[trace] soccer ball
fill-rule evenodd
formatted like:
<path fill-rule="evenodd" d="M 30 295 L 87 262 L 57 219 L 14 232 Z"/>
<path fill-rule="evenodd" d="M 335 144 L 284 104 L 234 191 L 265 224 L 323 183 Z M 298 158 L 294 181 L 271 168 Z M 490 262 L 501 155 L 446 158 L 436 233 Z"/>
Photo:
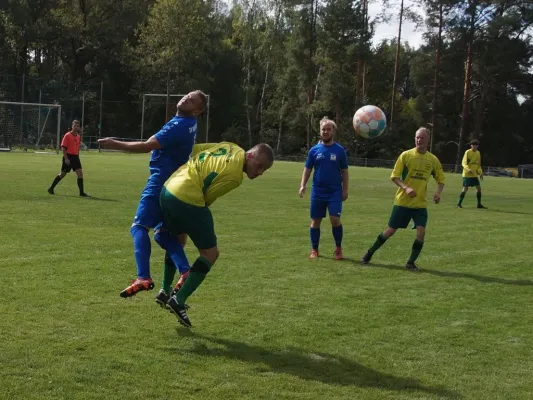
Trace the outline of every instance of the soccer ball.
<path fill-rule="evenodd" d="M 353 124 L 356 134 L 364 138 L 374 138 L 380 136 L 384 131 L 386 127 L 386 117 L 381 109 L 373 105 L 366 105 L 357 110 L 353 118 Z"/>

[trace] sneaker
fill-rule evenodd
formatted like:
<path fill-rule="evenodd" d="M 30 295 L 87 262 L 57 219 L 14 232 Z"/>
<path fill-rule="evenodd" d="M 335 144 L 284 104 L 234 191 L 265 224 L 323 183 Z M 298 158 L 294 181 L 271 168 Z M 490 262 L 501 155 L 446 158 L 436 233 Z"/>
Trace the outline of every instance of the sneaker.
<path fill-rule="evenodd" d="M 145 290 L 152 290 L 155 286 L 152 279 L 143 279 L 139 278 L 132 281 L 131 284 L 120 293 L 120 296 L 124 298 L 130 297 L 135 295 L 139 292 Z"/>
<path fill-rule="evenodd" d="M 477 207 L 479 209 L 486 209 L 488 208 L 482 205 L 483 204 L 478 204 Z"/>
<path fill-rule="evenodd" d="M 48 190 L 47 190 L 49 194 L 54 195 L 55 194 L 53 189 L 52 188 L 48 188 Z"/>
<path fill-rule="evenodd" d="M 91 197 L 86 193 L 83 192 L 78 195 L 81 197 Z"/>
<path fill-rule="evenodd" d="M 370 263 L 372 256 L 372 255 L 368 250 L 362 258 L 360 262 L 361 262 L 361 264 L 365 265 Z"/>
<path fill-rule="evenodd" d="M 169 308 L 170 312 L 176 315 L 178 319 L 179 323 L 187 327 L 192 327 L 192 325 L 187 315 L 187 313 L 185 305 L 182 305 L 178 303 L 176 297 L 172 296 L 167 303 L 167 307 Z"/>
<path fill-rule="evenodd" d="M 311 252 L 310 256 L 308 257 L 311 259 L 315 259 L 319 257 L 319 253 L 318 250 L 314 249 Z"/>
<path fill-rule="evenodd" d="M 344 259 L 342 249 L 340 246 L 338 248 L 337 246 L 334 252 L 334 256 L 335 260 L 342 260 Z"/>
<path fill-rule="evenodd" d="M 181 274 L 179 279 L 171 293 L 171 296 L 174 296 L 181 288 L 185 282 L 188 276 L 189 276 L 190 270 L 189 270 L 182 274 Z"/>
<path fill-rule="evenodd" d="M 160 289 L 160 290 L 156 297 L 155 298 L 156 303 L 160 305 L 163 308 L 167 308 L 167 303 L 170 297 L 163 289 Z"/>
<path fill-rule="evenodd" d="M 461 204 L 459 204 L 455 207 L 458 208 L 462 209 L 463 208 Z"/>
<path fill-rule="evenodd" d="M 418 271 L 420 270 L 416 265 L 415 263 L 411 262 L 407 262 L 406 267 L 408 270 L 413 271 Z"/>

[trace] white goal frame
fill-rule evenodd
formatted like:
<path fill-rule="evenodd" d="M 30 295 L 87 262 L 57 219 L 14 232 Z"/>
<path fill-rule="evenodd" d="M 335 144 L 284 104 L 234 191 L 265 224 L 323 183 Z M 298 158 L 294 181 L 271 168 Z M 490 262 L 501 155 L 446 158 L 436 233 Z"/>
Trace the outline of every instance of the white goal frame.
<path fill-rule="evenodd" d="M 45 128 L 50 112 L 52 108 L 58 108 L 56 135 L 57 133 L 56 142 L 57 140 L 56 150 L 59 151 L 60 149 L 60 136 L 61 128 L 60 130 L 61 120 L 61 105 L 59 104 L 32 103 L 3 101 L 0 101 L 0 105 L 12 105 L 21 107 L 21 119 L 23 119 L 24 111 L 24 106 L 38 107 L 38 131 L 39 129 L 36 145 L 34 146 L 38 147 L 41 138 Z M 40 115 L 41 108 L 48 108 L 48 112 L 45 119 L 41 130 L 41 113 Z"/>
<path fill-rule="evenodd" d="M 150 93 L 145 93 L 147 94 L 143 94 L 142 108 L 141 125 L 141 141 L 144 140 L 144 123 L 145 107 L 146 97 L 163 97 L 167 98 L 178 97 L 183 97 L 187 95 L 187 93 L 183 94 Z M 208 143 L 209 127 L 210 100 L 210 95 L 206 93 L 207 100 L 206 111 L 207 115 L 206 128 L 206 133 L 205 142 Z M 165 105 L 168 106 L 168 104 Z"/>

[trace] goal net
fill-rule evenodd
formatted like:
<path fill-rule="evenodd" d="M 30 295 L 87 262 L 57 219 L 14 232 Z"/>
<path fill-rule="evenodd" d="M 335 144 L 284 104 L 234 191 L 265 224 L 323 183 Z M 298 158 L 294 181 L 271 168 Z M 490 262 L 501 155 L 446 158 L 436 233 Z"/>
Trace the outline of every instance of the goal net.
<path fill-rule="evenodd" d="M 60 130 L 61 106 L 57 104 L 25 103 L 0 101 L 0 148 L 5 150 L 10 149 L 36 150 L 55 149 L 59 149 L 60 141 Z"/>
<path fill-rule="evenodd" d="M 143 94 L 141 125 L 141 140 L 146 139 L 154 134 L 169 120 L 176 114 L 177 110 L 176 106 L 180 99 L 187 94 L 157 94 Z M 206 109 L 198 119 L 198 131 L 197 142 L 208 142 L 209 134 L 209 123 L 210 101 L 210 96 L 206 94 L 207 98 Z"/>

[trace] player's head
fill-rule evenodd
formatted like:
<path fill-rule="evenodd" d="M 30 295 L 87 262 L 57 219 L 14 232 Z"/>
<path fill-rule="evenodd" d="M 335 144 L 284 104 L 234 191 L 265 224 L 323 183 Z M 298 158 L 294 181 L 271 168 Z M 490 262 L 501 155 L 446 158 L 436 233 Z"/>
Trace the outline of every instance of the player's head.
<path fill-rule="evenodd" d="M 72 122 L 72 126 L 71 131 L 75 133 L 79 133 L 80 129 L 80 121 L 78 120 L 73 120 Z"/>
<path fill-rule="evenodd" d="M 474 139 L 470 142 L 471 148 L 473 151 L 477 151 L 479 147 L 479 141 L 480 140 Z"/>
<path fill-rule="evenodd" d="M 268 144 L 262 143 L 258 144 L 251 149 L 246 152 L 246 158 L 244 167 L 244 171 L 251 180 L 261 175 L 273 165 L 274 159 L 274 153 L 271 147 Z"/>
<path fill-rule="evenodd" d="M 337 126 L 335 122 L 327 117 L 323 117 L 320 122 L 320 134 L 322 141 L 324 144 L 328 144 L 332 142 L 334 137 L 334 135 L 337 129 Z"/>
<path fill-rule="evenodd" d="M 415 138 L 415 145 L 417 149 L 419 152 L 423 152 L 427 151 L 427 148 L 429 143 L 430 137 L 430 133 L 428 129 L 423 127 L 421 127 L 416 131 Z"/>
<path fill-rule="evenodd" d="M 195 117 L 201 114 L 205 109 L 207 105 L 207 97 L 201 90 L 197 90 L 189 93 L 182 98 L 177 104 L 178 115 L 187 116 Z"/>

